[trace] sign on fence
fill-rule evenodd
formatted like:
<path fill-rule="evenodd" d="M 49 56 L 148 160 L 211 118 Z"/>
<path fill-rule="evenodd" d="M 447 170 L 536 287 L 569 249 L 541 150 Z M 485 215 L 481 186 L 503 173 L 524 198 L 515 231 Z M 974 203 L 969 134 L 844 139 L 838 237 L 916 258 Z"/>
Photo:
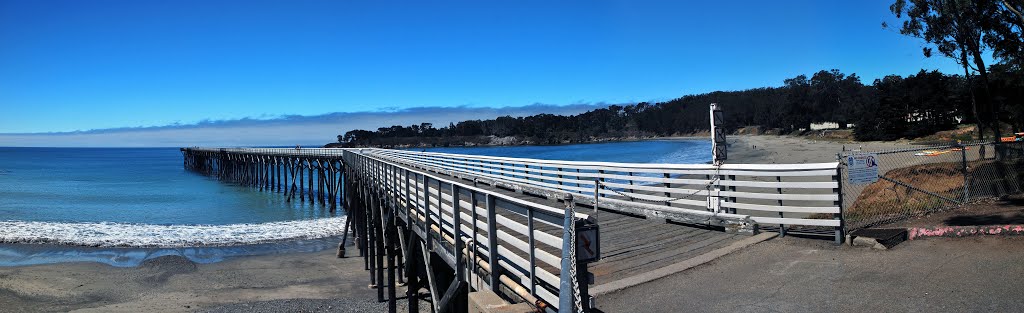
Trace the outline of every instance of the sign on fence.
<path fill-rule="evenodd" d="M 600 242 L 598 230 L 598 226 L 595 224 L 577 227 L 576 234 L 577 246 L 576 250 L 577 256 L 577 262 L 584 263 L 594 262 L 600 259 Z"/>
<path fill-rule="evenodd" d="M 854 184 L 866 184 L 876 182 L 878 179 L 878 167 L 879 167 L 877 154 L 871 153 L 865 154 L 855 154 L 847 156 L 847 164 L 849 183 Z"/>

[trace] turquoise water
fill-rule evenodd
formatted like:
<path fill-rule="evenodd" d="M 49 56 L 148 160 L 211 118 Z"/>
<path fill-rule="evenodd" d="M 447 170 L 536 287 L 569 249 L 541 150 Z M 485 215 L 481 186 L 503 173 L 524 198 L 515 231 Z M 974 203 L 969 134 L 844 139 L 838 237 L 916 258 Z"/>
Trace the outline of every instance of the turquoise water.
<path fill-rule="evenodd" d="M 298 202 L 286 203 L 281 195 L 228 184 L 183 170 L 182 155 L 177 148 L 134 148 L 130 149 L 90 148 L 0 148 L 0 220 L 63 222 L 106 222 L 166 225 L 185 224 L 208 224 L 217 225 L 310 219 L 331 216 L 330 212 L 317 205 L 303 204 Z"/>

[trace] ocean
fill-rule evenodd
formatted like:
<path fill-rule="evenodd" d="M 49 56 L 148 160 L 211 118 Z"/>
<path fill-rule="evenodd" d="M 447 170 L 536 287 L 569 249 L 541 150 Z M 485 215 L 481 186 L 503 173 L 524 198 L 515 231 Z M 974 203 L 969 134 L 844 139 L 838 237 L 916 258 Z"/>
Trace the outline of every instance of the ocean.
<path fill-rule="evenodd" d="M 298 251 L 315 251 L 334 247 L 343 228 L 345 217 L 317 204 L 286 202 L 281 194 L 228 184 L 183 169 L 182 158 L 178 148 L 0 148 L 0 239 L 9 243 L 0 244 L 0 266 L 21 265 L 73 261 L 93 261 L 119 266 L 133 266 L 148 258 L 171 254 L 182 255 L 199 262 L 214 262 L 235 256 Z M 705 163 L 710 161 L 710 142 L 706 140 L 652 140 L 646 141 L 546 146 L 480 147 L 415 149 L 438 152 L 565 160 L 652 163 Z"/>

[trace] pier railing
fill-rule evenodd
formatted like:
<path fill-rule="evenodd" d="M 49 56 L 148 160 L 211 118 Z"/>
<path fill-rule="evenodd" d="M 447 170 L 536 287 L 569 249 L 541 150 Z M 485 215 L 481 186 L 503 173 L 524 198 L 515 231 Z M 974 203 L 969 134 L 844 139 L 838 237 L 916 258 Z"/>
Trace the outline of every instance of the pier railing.
<path fill-rule="evenodd" d="M 706 164 L 651 164 L 547 160 L 380 149 L 364 149 L 365 153 L 379 156 L 422 169 L 475 179 L 499 187 L 523 189 L 523 185 L 532 187 L 521 191 L 543 195 L 551 192 L 573 194 L 575 201 L 632 214 L 681 222 L 722 226 L 743 232 L 750 230 L 751 224 L 759 224 L 763 227 L 778 227 L 782 232 L 795 226 L 834 235 L 840 240 L 843 226 L 842 215 L 841 182 L 838 162 L 797 164 L 728 164 L 717 166 Z"/>
<path fill-rule="evenodd" d="M 756 227 L 784 232 L 793 230 L 834 236 L 841 241 L 844 228 L 841 170 L 839 162 L 792 164 L 726 164 L 719 166 L 708 164 L 657 164 L 547 160 L 370 148 L 360 149 L 308 148 L 247 149 L 227 149 L 227 151 L 260 151 L 264 153 L 295 154 L 314 156 L 340 156 L 343 150 L 359 151 L 421 169 L 476 181 L 493 186 L 552 198 L 565 193 L 574 194 L 574 202 L 589 206 L 597 204 L 602 208 L 655 219 L 663 219 L 686 223 L 720 226 L 730 230 L 749 233 Z"/>
<path fill-rule="evenodd" d="M 372 188 L 383 194 L 398 215 L 399 220 L 427 240 L 427 249 L 438 253 L 449 266 L 457 269 L 457 279 L 479 289 L 499 291 L 502 287 L 531 303 L 542 303 L 541 307 L 558 308 L 560 284 L 567 283 L 586 289 L 586 263 L 573 264 L 580 275 L 569 277 L 563 271 L 563 260 L 577 258 L 565 249 L 565 229 L 566 211 L 562 208 L 539 204 L 480 188 L 474 185 L 399 165 L 381 157 L 346 150 L 345 155 L 346 162 Z M 574 227 L 589 227 L 589 216 L 581 213 L 569 214 Z"/>

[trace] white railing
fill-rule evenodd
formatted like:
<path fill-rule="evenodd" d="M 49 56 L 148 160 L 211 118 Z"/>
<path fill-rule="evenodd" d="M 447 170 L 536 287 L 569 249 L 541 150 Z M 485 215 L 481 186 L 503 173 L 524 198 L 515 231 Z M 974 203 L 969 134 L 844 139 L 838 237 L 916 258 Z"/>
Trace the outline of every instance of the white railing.
<path fill-rule="evenodd" d="M 577 282 L 577 277 L 567 277 L 559 273 L 565 254 L 563 238 L 565 214 L 561 208 L 519 199 L 453 179 L 406 167 L 378 156 L 350 151 L 344 155 L 347 165 L 368 183 L 393 201 L 400 217 L 414 230 L 425 236 L 446 242 L 453 248 L 438 247 L 435 251 L 456 268 L 480 268 L 488 277 L 477 277 L 478 270 L 468 270 L 460 279 L 477 289 L 489 288 L 498 291 L 498 284 L 507 286 L 529 302 L 540 300 L 555 308 L 559 305 L 559 286 L 567 279 Z M 576 212 L 574 220 L 588 221 L 589 215 Z M 472 260 L 469 264 L 460 263 L 462 259 Z"/>
<path fill-rule="evenodd" d="M 651 164 L 546 160 L 379 149 L 364 149 L 364 153 L 377 155 L 419 168 L 469 174 L 481 178 L 532 186 L 541 189 L 574 193 L 592 203 L 596 192 L 601 207 L 624 210 L 629 213 L 642 213 L 654 211 L 655 215 L 673 218 L 672 214 L 656 214 L 658 212 L 689 214 L 700 217 L 715 214 L 722 217 L 745 216 L 759 224 L 770 224 L 841 227 L 840 186 L 837 163 L 779 164 L 727 164 L 720 166 L 705 164 Z"/>
<path fill-rule="evenodd" d="M 842 227 L 841 187 L 838 162 L 794 164 L 726 164 L 719 166 L 707 164 L 655 164 L 548 160 L 367 148 L 342 149 L 338 148 L 193 148 L 212 151 L 251 152 L 284 155 L 326 157 L 339 157 L 345 149 L 379 156 L 419 168 L 475 178 L 508 188 L 524 185 L 542 191 L 565 192 L 577 195 L 576 200 L 594 202 L 595 192 L 601 207 L 633 214 L 690 222 L 725 220 L 747 220 L 766 225 L 790 225 Z"/>

